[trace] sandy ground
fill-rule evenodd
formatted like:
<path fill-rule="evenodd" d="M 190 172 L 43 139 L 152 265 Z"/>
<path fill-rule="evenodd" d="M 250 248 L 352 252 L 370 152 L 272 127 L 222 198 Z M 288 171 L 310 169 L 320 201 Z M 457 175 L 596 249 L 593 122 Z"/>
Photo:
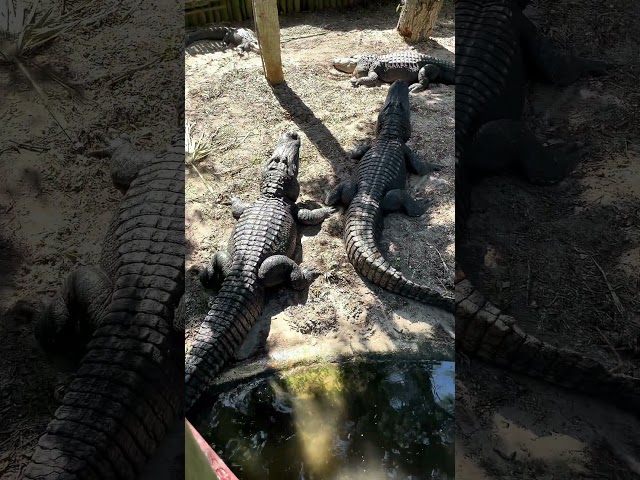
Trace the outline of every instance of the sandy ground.
<path fill-rule="evenodd" d="M 638 26 L 630 19 L 639 17 L 636 3 L 620 0 L 605 3 L 539 0 L 526 10 L 528 16 L 563 47 L 570 46 L 580 55 L 626 65 L 604 77 L 584 79 L 565 89 L 537 84 L 532 86 L 527 117 L 537 133 L 546 140 L 588 141 L 589 149 L 584 162 L 567 180 L 549 188 L 533 187 L 518 179 L 505 177 L 485 179 L 476 189 L 473 198 L 474 211 L 469 223 L 470 243 L 458 252 L 466 262 L 465 273 L 501 308 L 516 318 L 523 329 L 553 344 L 568 347 L 598 359 L 628 375 L 640 376 L 638 352 L 640 328 L 639 264 L 640 238 L 640 161 L 638 66 Z M 640 479 L 640 423 L 607 405 L 476 363 L 459 362 L 457 368 L 458 475 L 463 479 L 560 478 L 595 478 Z"/>
<path fill-rule="evenodd" d="M 57 406 L 53 394 L 57 379 L 56 371 L 49 365 L 36 344 L 30 317 L 15 306 L 21 301 L 30 304 L 48 300 L 68 273 L 79 266 L 97 264 L 106 229 L 121 195 L 111 184 L 108 160 L 90 156 L 88 152 L 104 146 L 98 135 L 130 134 L 138 147 L 158 150 L 167 144 L 169 129 L 179 127 L 182 102 L 179 83 L 176 99 L 170 96 L 182 74 L 182 58 L 178 47 L 172 51 L 166 45 L 181 43 L 180 22 L 173 28 L 182 13 L 179 3 L 152 1 L 142 13 L 134 0 L 122 2 L 105 1 L 91 12 L 97 14 L 121 3 L 121 8 L 94 27 L 75 30 L 37 54 L 34 60 L 55 68 L 63 77 L 82 87 L 86 100 L 83 105 L 71 100 L 63 89 L 50 82 L 43 84 L 52 105 L 68 125 L 67 130 L 74 142 L 70 142 L 51 119 L 39 98 L 16 71 L 0 66 L 0 87 L 2 94 L 0 113 L 3 129 L 0 141 L 0 311 L 0 452 L 0 479 L 19 479 L 36 443 Z M 124 75 L 152 59 L 158 59 L 156 63 Z M 66 2 L 71 9 L 78 2 Z M 130 17 L 124 15 L 133 7 Z M 48 2 L 39 2 L 44 9 Z"/>
<path fill-rule="evenodd" d="M 295 129 L 302 137 L 300 177 L 302 201 L 321 202 L 330 187 L 353 172 L 354 163 L 346 155 L 355 142 L 372 137 L 375 120 L 390 85 L 352 88 L 348 75 L 338 73 L 331 66 L 332 57 L 375 52 L 381 54 L 409 47 L 395 31 L 395 3 L 338 13 L 324 12 L 281 18 L 282 58 L 287 87 L 272 90 L 264 79 L 260 58 L 253 53 L 244 58 L 214 42 L 199 42 L 187 48 L 185 64 L 186 74 L 186 120 L 208 140 L 215 153 L 196 165 L 205 181 L 192 169 L 187 172 L 187 198 L 186 225 L 189 248 L 187 268 L 197 267 L 208 260 L 215 250 L 224 248 L 235 224 L 230 212 L 229 197 L 236 196 L 247 202 L 257 197 L 259 169 L 284 131 Z M 364 282 L 348 262 L 342 240 L 343 216 L 337 213 L 320 227 L 302 229 L 302 262 L 324 272 L 311 286 L 308 293 L 298 294 L 286 288 L 276 291 L 267 302 L 265 312 L 238 353 L 238 360 L 262 353 L 275 362 L 285 359 L 305 359 L 367 351 L 419 350 L 429 346 L 425 354 L 441 357 L 452 350 L 452 317 L 430 307 L 396 296 Z M 423 158 L 446 165 L 445 170 L 423 177 L 411 176 L 408 189 L 417 197 L 432 201 L 428 213 L 418 219 L 396 214 L 386 217 L 382 246 L 388 259 L 409 277 L 443 290 L 452 287 L 454 258 L 454 169 L 453 120 L 454 87 L 435 84 L 431 90 L 411 96 L 413 134 L 409 144 Z M 454 44 L 452 4 L 446 4 L 432 42 L 416 45 L 416 49 L 452 60 Z M 190 339 L 205 313 L 213 292 L 203 292 L 195 275 L 187 275 L 187 335 Z"/>

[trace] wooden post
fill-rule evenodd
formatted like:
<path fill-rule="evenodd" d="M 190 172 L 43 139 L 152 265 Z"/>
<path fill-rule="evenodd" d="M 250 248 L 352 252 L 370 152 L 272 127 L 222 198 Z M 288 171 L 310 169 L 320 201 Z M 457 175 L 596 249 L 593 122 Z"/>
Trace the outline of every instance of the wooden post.
<path fill-rule="evenodd" d="M 418 42 L 428 40 L 431 35 L 442 6 L 443 0 L 404 0 L 404 4 L 399 19 L 397 26 L 397 31 L 411 42 Z"/>
<path fill-rule="evenodd" d="M 284 77 L 281 58 L 279 21 L 278 16 L 277 0 L 254 0 L 253 5 L 254 19 L 256 31 L 259 43 L 261 56 L 266 78 L 271 85 L 276 85 L 284 82 Z"/>

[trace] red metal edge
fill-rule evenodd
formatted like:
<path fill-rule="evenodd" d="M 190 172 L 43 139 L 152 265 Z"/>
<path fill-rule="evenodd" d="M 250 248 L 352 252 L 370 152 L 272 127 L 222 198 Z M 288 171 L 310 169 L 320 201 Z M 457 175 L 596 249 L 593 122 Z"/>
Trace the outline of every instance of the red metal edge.
<path fill-rule="evenodd" d="M 185 420 L 187 425 L 195 439 L 200 449 L 205 455 L 211 467 L 217 476 L 219 480 L 239 480 L 237 476 L 231 471 L 199 433 L 186 418 Z"/>

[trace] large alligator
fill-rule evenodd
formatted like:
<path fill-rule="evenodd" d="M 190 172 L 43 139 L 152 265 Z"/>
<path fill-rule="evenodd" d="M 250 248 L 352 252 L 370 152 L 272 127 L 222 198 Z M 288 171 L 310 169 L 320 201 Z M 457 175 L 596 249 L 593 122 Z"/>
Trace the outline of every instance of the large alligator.
<path fill-rule="evenodd" d="M 580 156 L 574 145 L 557 149 L 545 148 L 522 120 L 526 81 L 529 73 L 535 73 L 558 85 L 569 85 L 585 73 L 600 74 L 608 67 L 603 63 L 561 54 L 549 40 L 541 37 L 522 11 L 528 1 L 496 0 L 481 2 L 456 0 L 456 237 L 458 242 L 463 243 L 466 233 L 464 227 L 470 211 L 470 197 L 473 179 L 486 174 L 503 172 L 512 168 L 519 170 L 531 183 L 550 184 L 563 179 L 575 166 Z M 458 270 L 456 289 L 456 346 L 459 351 L 540 379 L 595 395 L 600 394 L 640 413 L 640 379 L 612 374 L 599 362 L 540 341 L 515 326 L 515 321 L 487 301 Z"/>
<path fill-rule="evenodd" d="M 391 86 L 382 109 L 378 116 L 376 128 L 376 137 L 372 143 L 357 149 L 352 154 L 352 158 L 360 159 L 354 178 L 340 183 L 329 192 L 324 203 L 332 206 L 341 203 L 347 206 L 344 239 L 349 260 L 358 272 L 374 284 L 398 294 L 453 312 L 453 298 L 449 298 L 428 286 L 416 283 L 406 278 L 383 257 L 377 245 L 383 226 L 384 213 L 403 211 L 410 216 L 421 216 L 426 209 L 405 190 L 407 171 L 421 175 L 442 167 L 420 160 L 406 144 L 411 134 L 409 94 L 407 83 L 399 79 Z"/>
<path fill-rule="evenodd" d="M 178 142 L 158 156 L 136 152 L 126 140 L 112 143 L 112 178 L 116 187 L 125 193 L 105 238 L 99 267 L 83 267 L 71 273 L 50 304 L 37 313 L 35 334 L 44 351 L 54 359 L 80 349 L 83 353 L 73 379 L 36 449 L 23 477 L 31 480 L 124 479 L 136 479 L 183 415 L 184 396 L 182 380 L 184 333 L 175 313 L 184 291 L 185 238 L 184 233 L 184 147 Z"/>
<path fill-rule="evenodd" d="M 449 85 L 455 84 L 455 74 L 454 63 L 414 51 L 408 50 L 380 56 L 369 54 L 356 57 L 336 58 L 332 61 L 334 68 L 345 73 L 353 73 L 354 77 L 350 80 L 354 86 L 367 85 L 373 85 L 379 80 L 385 82 L 392 83 L 398 80 L 403 80 L 410 84 L 409 91 L 413 94 L 427 89 L 431 83 L 441 83 Z"/>
<path fill-rule="evenodd" d="M 246 204 L 236 198 L 232 198 L 232 214 L 238 220 L 226 252 L 220 251 L 215 253 L 210 262 L 200 273 L 200 279 L 204 287 L 221 287 L 209 311 L 200 327 L 193 344 L 185 359 L 185 382 L 186 410 L 190 409 L 234 354 L 262 312 L 266 288 L 288 283 L 296 290 L 306 289 L 317 275 L 315 270 L 300 267 L 293 259 L 297 243 L 297 224 L 308 225 L 318 225 L 335 212 L 335 208 L 325 207 L 312 210 L 299 207 L 296 203 L 300 190 L 298 175 L 300 139 L 297 133 L 289 132 L 282 136 L 273 154 L 263 167 L 260 194 L 254 203 Z"/>
<path fill-rule="evenodd" d="M 197 41 L 206 40 L 221 40 L 227 45 L 232 43 L 236 46 L 236 50 L 239 55 L 249 51 L 259 52 L 259 42 L 253 30 L 242 28 L 224 27 L 216 26 L 196 31 L 187 36 L 185 43 L 185 47 Z"/>

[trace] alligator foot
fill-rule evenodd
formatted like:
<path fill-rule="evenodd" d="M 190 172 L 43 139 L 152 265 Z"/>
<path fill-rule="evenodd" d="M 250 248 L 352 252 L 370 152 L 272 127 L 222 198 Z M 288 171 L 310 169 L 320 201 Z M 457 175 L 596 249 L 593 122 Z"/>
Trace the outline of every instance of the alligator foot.
<path fill-rule="evenodd" d="M 467 157 L 467 164 L 471 170 L 486 173 L 494 173 L 516 168 L 523 172 L 528 181 L 534 184 L 554 184 L 567 177 L 577 165 L 584 154 L 581 143 L 566 144 L 562 147 L 544 147 L 542 143 L 524 122 L 517 120 L 503 119 L 486 123 L 478 131 Z"/>
<path fill-rule="evenodd" d="M 301 268 L 295 261 L 284 255 L 272 255 L 264 260 L 260 267 L 258 274 L 258 278 L 265 287 L 271 287 L 278 286 L 289 281 L 293 289 L 298 290 L 303 290 L 309 286 L 321 273 L 311 268 Z"/>
<path fill-rule="evenodd" d="M 438 171 L 443 169 L 445 167 L 442 165 L 428 162 L 423 160 L 416 155 L 409 147 L 405 145 L 404 152 L 405 159 L 407 168 L 409 172 L 419 175 L 425 175 L 432 171 Z"/>
<path fill-rule="evenodd" d="M 327 195 L 324 203 L 329 206 L 340 204 L 347 206 L 351 203 L 357 192 L 357 184 L 351 180 L 347 180 L 340 183 L 331 190 Z"/>
<path fill-rule="evenodd" d="M 229 274 L 231 262 L 231 257 L 227 252 L 219 251 L 214 253 L 209 263 L 203 267 L 199 275 L 199 279 L 203 287 L 207 289 L 215 289 L 219 287 L 224 279 Z"/>
<path fill-rule="evenodd" d="M 312 209 L 301 208 L 297 210 L 296 215 L 296 221 L 301 224 L 309 226 L 314 225 L 319 225 L 330 216 L 338 211 L 337 207 L 331 206 L 322 208 Z"/>
<path fill-rule="evenodd" d="M 413 93 L 413 94 L 421 92 L 427 89 L 429 87 L 419 83 L 415 83 L 409 86 L 409 93 Z"/>
<path fill-rule="evenodd" d="M 366 77 L 356 78 L 352 78 L 351 81 L 352 86 L 357 87 L 363 85 L 367 86 L 371 86 L 375 84 L 378 80 L 378 75 L 374 72 L 370 72 Z"/>
<path fill-rule="evenodd" d="M 371 144 L 369 143 L 364 142 L 355 146 L 353 150 L 349 153 L 349 158 L 353 160 L 360 160 L 371 148 Z"/>
<path fill-rule="evenodd" d="M 548 81 L 560 86 L 566 86 L 572 84 L 584 75 L 602 76 L 606 74 L 614 65 L 600 61 L 584 59 L 562 53 L 552 40 L 543 37 L 539 34 L 534 24 L 523 13 L 519 12 L 514 16 L 520 27 L 523 48 L 525 53 L 538 73 Z"/>
<path fill-rule="evenodd" d="M 86 266 L 78 269 L 69 274 L 64 283 L 51 302 L 42 310 L 36 313 L 35 325 L 35 335 L 41 347 L 54 363 L 65 369 L 79 361 L 85 346 L 98 324 L 100 317 L 105 305 L 111 297 L 111 281 L 103 271 L 94 267 Z"/>
<path fill-rule="evenodd" d="M 381 207 L 385 213 L 389 213 L 403 211 L 410 217 L 418 217 L 424 214 L 426 210 L 425 202 L 419 202 L 412 198 L 410 194 L 405 189 L 396 189 L 388 191 L 381 205 Z"/>

